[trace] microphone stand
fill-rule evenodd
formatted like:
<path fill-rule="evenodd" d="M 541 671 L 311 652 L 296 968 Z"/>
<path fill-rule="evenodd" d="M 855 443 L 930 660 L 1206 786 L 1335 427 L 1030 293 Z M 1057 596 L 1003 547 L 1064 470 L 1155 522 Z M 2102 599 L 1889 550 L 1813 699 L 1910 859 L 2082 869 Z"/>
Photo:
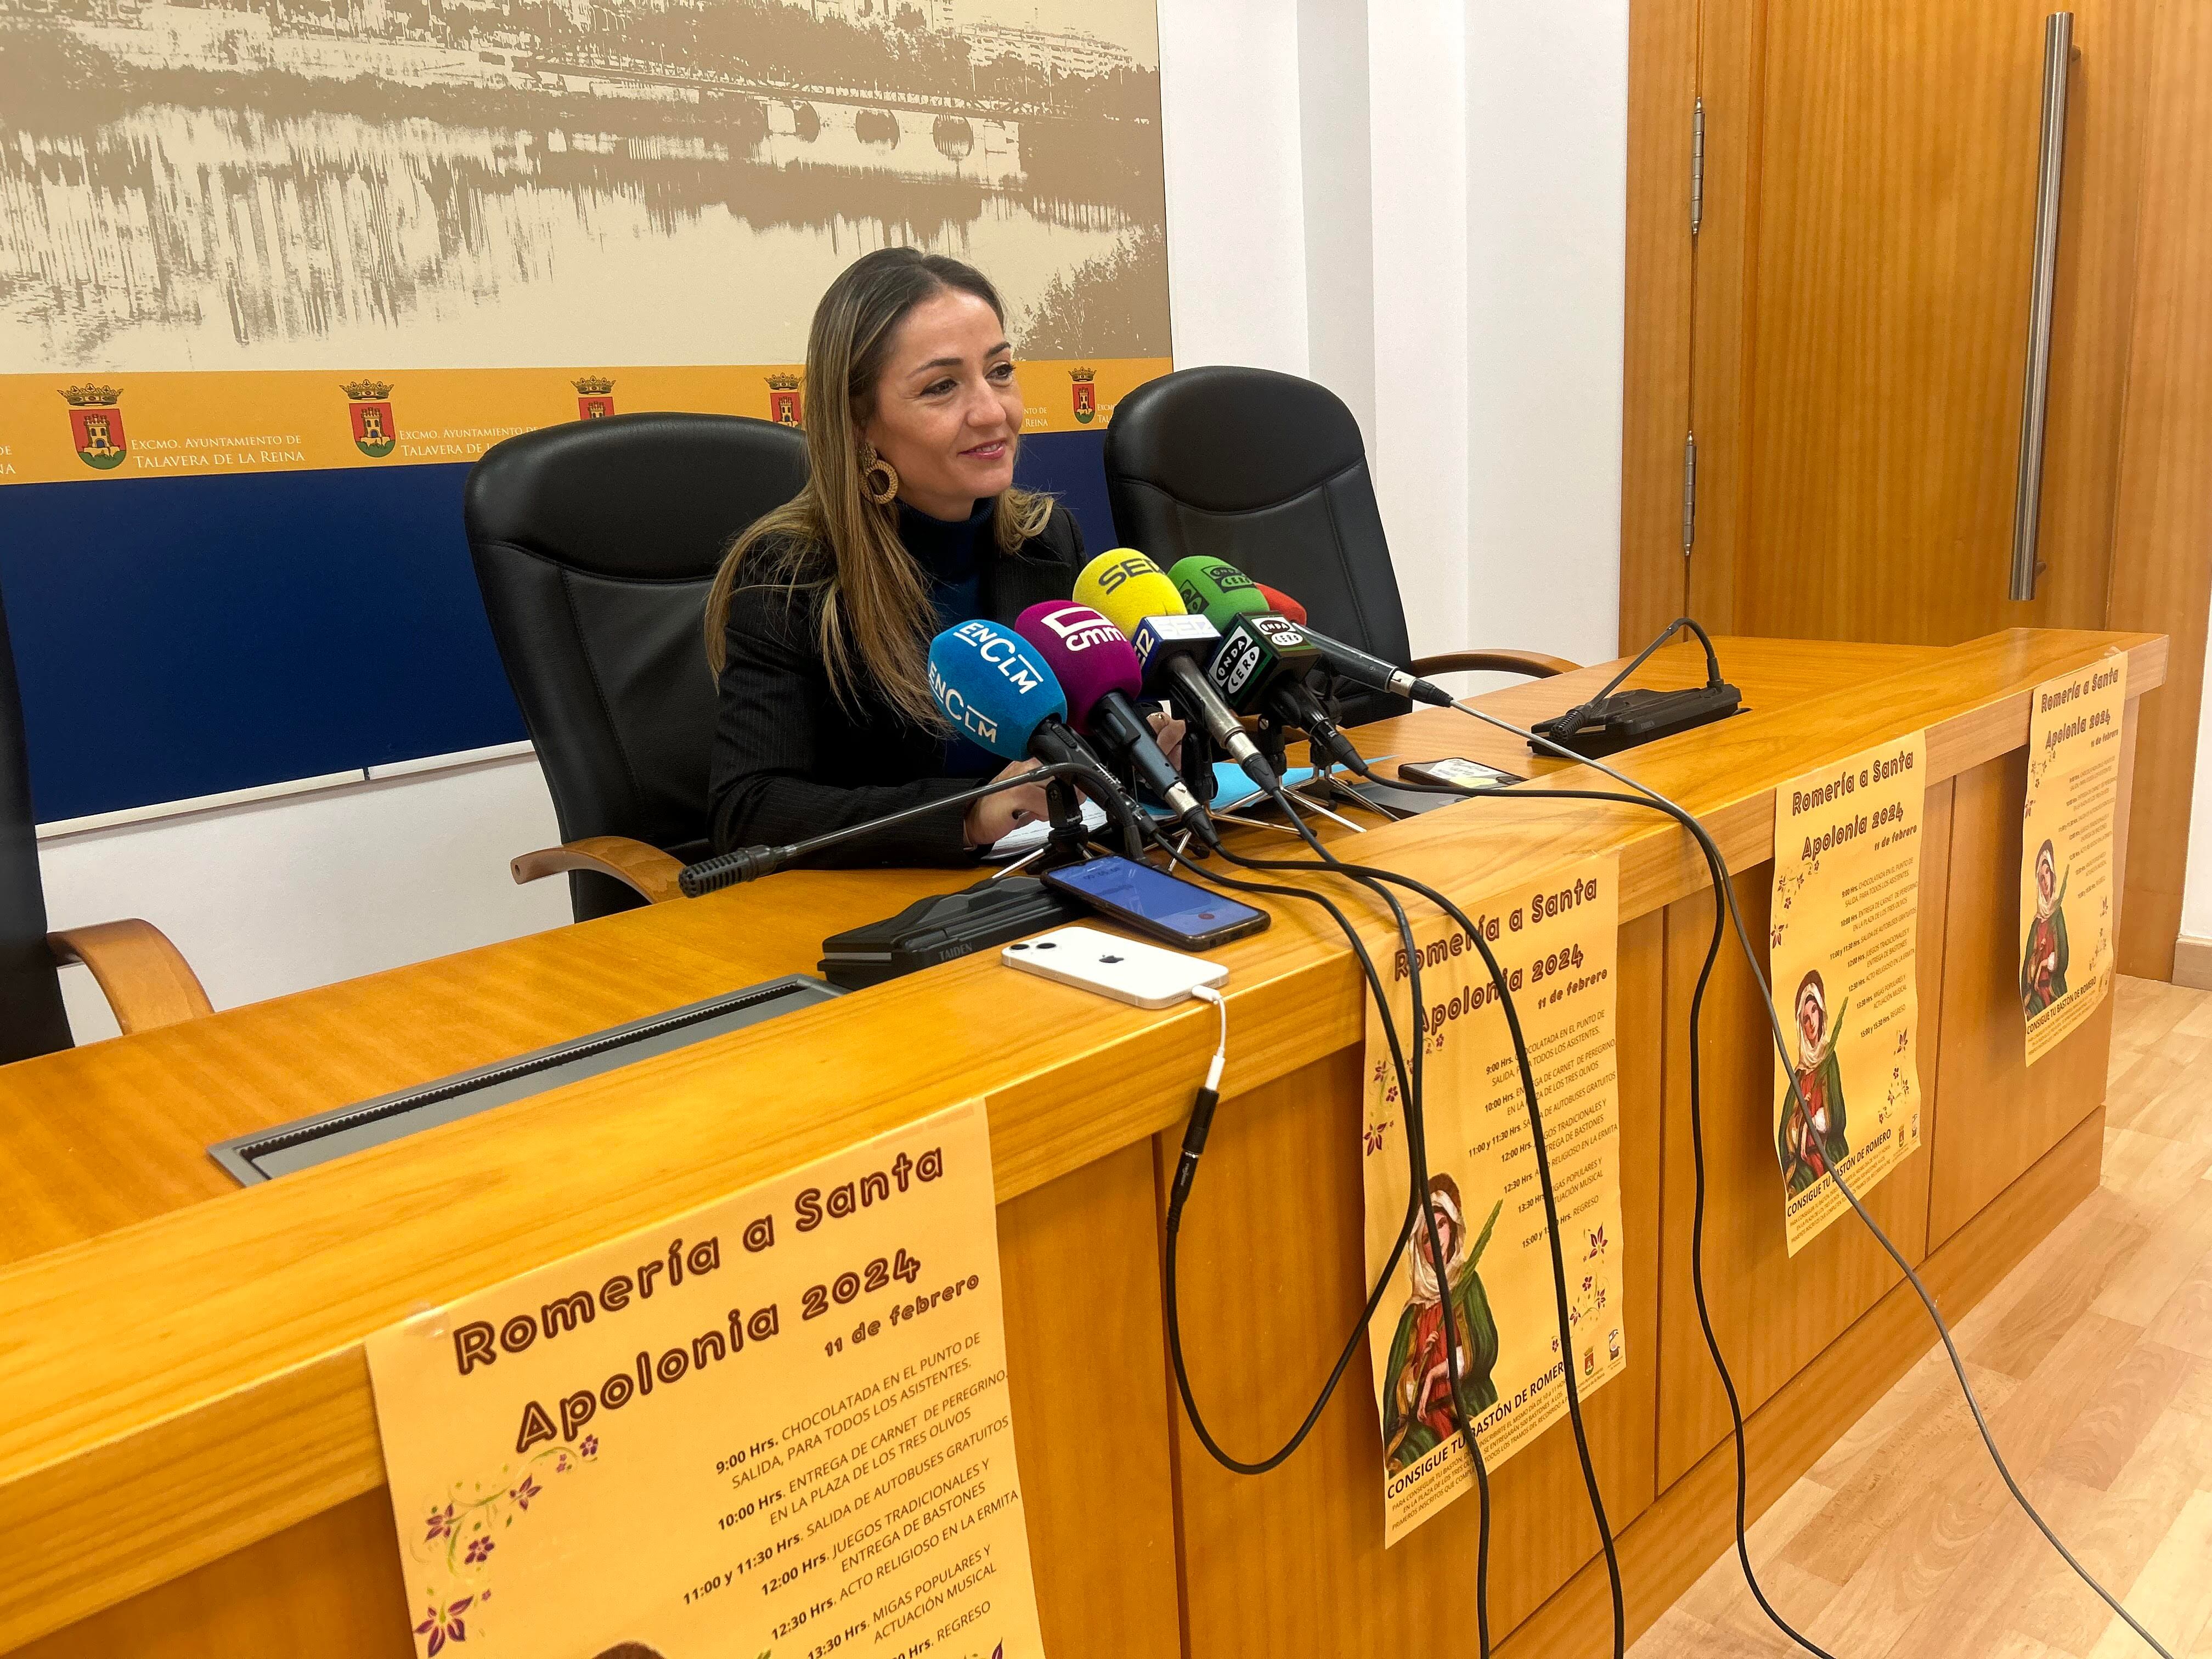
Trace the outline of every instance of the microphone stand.
<path fill-rule="evenodd" d="M 759 845 L 717 854 L 684 868 L 678 881 L 684 897 L 693 898 L 777 872 L 798 858 L 948 808 L 966 806 L 978 799 L 1008 788 L 1035 786 L 1041 778 L 1048 780 L 1048 796 L 1054 785 L 1065 789 L 1064 779 L 1096 779 L 1096 768 L 1084 763 L 1058 761 L 874 819 L 793 843 L 779 846 Z M 1122 802 L 1120 811 L 1134 811 Z M 1079 812 L 1074 820 L 1080 831 Z"/>

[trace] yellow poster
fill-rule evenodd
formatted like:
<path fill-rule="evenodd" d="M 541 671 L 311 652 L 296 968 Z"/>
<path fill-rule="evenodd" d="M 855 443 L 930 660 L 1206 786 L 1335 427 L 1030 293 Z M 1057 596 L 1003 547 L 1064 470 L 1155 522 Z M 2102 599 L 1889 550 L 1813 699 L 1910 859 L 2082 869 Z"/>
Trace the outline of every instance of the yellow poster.
<path fill-rule="evenodd" d="M 2019 988 L 2025 1016 L 2027 1064 L 2033 1065 L 2088 1017 L 2108 994 L 2117 963 L 2113 945 L 2115 829 L 2126 690 L 2127 656 L 2117 652 L 2088 667 L 2045 682 L 2035 690 L 2031 706 L 2021 879 Z M 2082 929 L 2090 950 L 2081 961 L 2072 957 L 2069 920 Z"/>
<path fill-rule="evenodd" d="M 1784 1188 L 1789 1253 L 1794 1255 L 1850 1207 L 1830 1175 L 1838 1171 L 1862 1197 L 1919 1145 L 1917 926 L 1926 768 L 1924 731 L 1893 739 L 1798 778 L 1777 790 L 1770 980 L 1793 1052 L 1787 1066 L 1778 1058 L 1772 1125 Z"/>
<path fill-rule="evenodd" d="M 1567 1413 L 1554 1273 L 1525 1095 L 1499 998 L 1474 941 L 1445 917 L 1414 932 L 1420 959 L 1428 1188 L 1446 1262 L 1441 1276 L 1425 1224 L 1419 1223 L 1369 1328 L 1369 1345 L 1384 1442 L 1386 1547 L 1475 1485 L 1451 1407 L 1443 1309 L 1449 1301 L 1464 1395 L 1486 1464 L 1492 1470 Z M 1577 1382 L 1584 1396 L 1624 1369 L 1619 1104 L 1615 1048 L 1618 860 L 1607 856 L 1560 868 L 1539 883 L 1465 907 L 1504 969 L 1528 1048 L 1562 1224 Z M 1389 1259 L 1410 1202 L 1405 1110 L 1378 1012 L 1367 1012 L 1364 1158 L 1368 1273 L 1379 1275 Z M 1410 972 L 1401 947 L 1389 980 L 1402 1041 L 1413 1041 Z"/>
<path fill-rule="evenodd" d="M 969 1102 L 663 1224 L 526 1273 L 372 1338 L 367 1345 L 417 1654 L 540 1659 L 817 1659 L 842 1652 L 1035 1659 L 1042 1651 L 1009 1413 L 991 1164 L 983 1107 Z"/>

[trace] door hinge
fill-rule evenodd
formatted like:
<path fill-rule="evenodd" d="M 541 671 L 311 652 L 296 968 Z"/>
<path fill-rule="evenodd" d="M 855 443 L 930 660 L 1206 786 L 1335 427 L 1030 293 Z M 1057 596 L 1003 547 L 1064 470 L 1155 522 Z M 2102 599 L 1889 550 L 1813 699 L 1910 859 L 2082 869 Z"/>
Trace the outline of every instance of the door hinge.
<path fill-rule="evenodd" d="M 1703 101 L 1700 96 L 1694 102 L 1690 216 L 1690 229 L 1693 239 L 1698 235 L 1701 226 L 1705 164 L 1705 125 Z"/>
<path fill-rule="evenodd" d="M 1693 433 L 1686 435 L 1684 460 L 1682 517 L 1682 550 L 1686 558 L 1691 555 L 1694 539 L 1696 501 L 1697 459 L 1694 436 Z"/>

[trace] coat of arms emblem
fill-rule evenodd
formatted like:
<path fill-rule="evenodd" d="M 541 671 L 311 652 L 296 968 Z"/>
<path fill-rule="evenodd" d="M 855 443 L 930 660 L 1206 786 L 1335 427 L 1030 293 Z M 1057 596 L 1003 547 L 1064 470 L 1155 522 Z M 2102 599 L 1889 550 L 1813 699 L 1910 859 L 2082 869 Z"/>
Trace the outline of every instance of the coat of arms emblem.
<path fill-rule="evenodd" d="M 770 418 L 778 423 L 797 427 L 804 424 L 799 377 L 787 374 L 778 374 L 766 377 L 769 389 Z"/>
<path fill-rule="evenodd" d="M 392 388 L 390 383 L 365 380 L 342 385 L 349 401 L 353 440 L 362 453 L 375 459 L 389 456 L 396 444 L 396 428 L 390 396 Z"/>
<path fill-rule="evenodd" d="M 126 459 L 128 449 L 118 403 L 122 389 L 105 385 L 90 383 L 63 388 L 60 392 L 68 404 L 73 447 L 85 465 L 95 470 L 112 470 Z"/>
<path fill-rule="evenodd" d="M 572 381 L 578 395 L 579 419 L 598 419 L 612 416 L 616 411 L 611 394 L 613 384 L 611 380 L 604 376 L 586 375 Z"/>
<path fill-rule="evenodd" d="M 1073 386 L 1073 407 L 1074 417 L 1078 422 L 1087 425 L 1096 418 L 1097 410 L 1095 370 L 1088 366 L 1069 370 Z"/>

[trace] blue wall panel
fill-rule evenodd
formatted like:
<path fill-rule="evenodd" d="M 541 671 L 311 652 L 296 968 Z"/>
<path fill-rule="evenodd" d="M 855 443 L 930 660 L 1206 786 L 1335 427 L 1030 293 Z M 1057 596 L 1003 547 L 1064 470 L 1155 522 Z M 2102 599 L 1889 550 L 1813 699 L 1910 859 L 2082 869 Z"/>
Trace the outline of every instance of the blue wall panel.
<path fill-rule="evenodd" d="M 489 635 L 460 526 L 465 464 L 367 470 L 9 486 L 0 493 L 0 581 L 22 688 L 37 817 L 48 821 L 518 740 L 525 735 Z M 1092 552 L 1115 544 L 1103 477 L 1103 433 L 1034 435 L 1023 446 L 1023 482 L 1058 492 L 1080 521 Z"/>

